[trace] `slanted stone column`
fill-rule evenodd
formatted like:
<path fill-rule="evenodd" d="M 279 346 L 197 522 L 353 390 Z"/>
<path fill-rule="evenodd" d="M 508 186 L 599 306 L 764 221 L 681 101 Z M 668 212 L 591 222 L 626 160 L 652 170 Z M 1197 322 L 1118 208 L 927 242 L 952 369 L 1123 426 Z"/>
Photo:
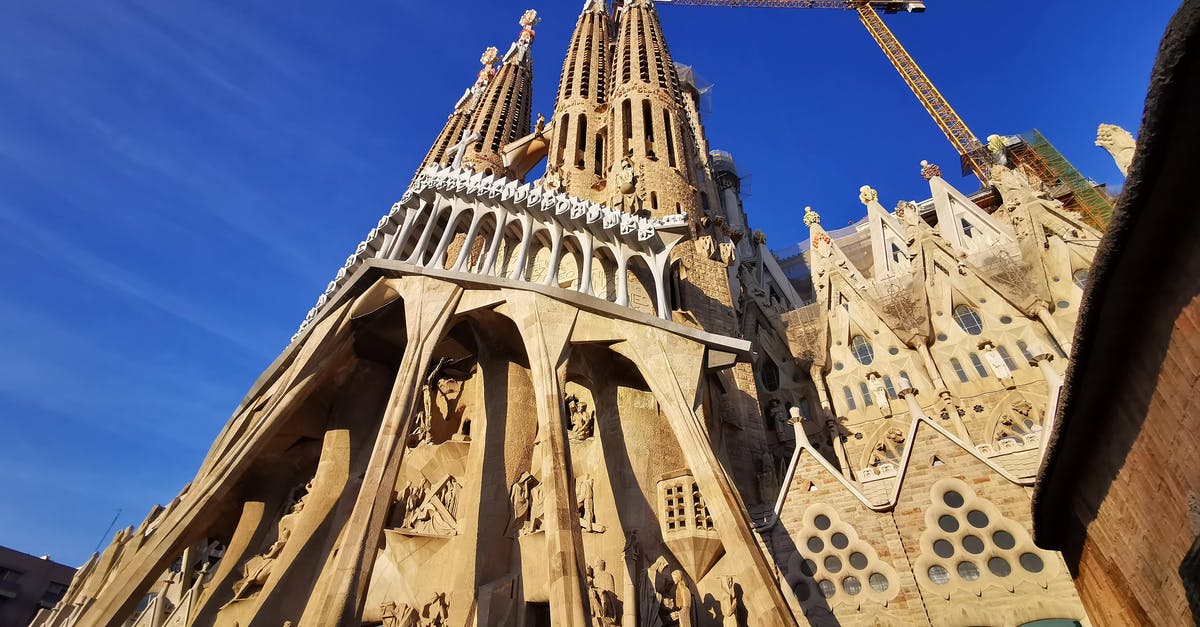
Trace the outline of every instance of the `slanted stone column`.
<path fill-rule="evenodd" d="M 1036 306 L 1034 314 L 1046 329 L 1049 334 L 1068 355 L 1072 352 L 1072 347 L 1070 340 L 1062 331 L 1057 322 L 1053 317 L 1044 303 L 1039 302 Z"/>
<path fill-rule="evenodd" d="M 914 418 L 926 416 L 916 399 L 918 391 L 912 384 L 910 380 L 904 377 L 899 377 L 900 390 L 898 390 L 898 396 L 906 402 L 910 415 Z"/>

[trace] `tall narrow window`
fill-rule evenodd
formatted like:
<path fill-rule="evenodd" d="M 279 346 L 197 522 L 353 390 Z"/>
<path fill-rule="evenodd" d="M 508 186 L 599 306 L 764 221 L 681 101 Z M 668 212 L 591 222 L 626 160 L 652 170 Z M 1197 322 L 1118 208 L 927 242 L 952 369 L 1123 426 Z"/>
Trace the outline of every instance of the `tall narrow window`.
<path fill-rule="evenodd" d="M 886 376 L 882 379 L 887 392 L 889 399 L 897 399 L 898 397 L 892 381 L 890 376 Z"/>
<path fill-rule="evenodd" d="M 977 373 L 981 378 L 985 378 L 989 376 L 987 371 L 982 362 L 976 353 L 970 353 L 969 356 L 971 362 Z"/>
<path fill-rule="evenodd" d="M 657 156 L 654 146 L 653 118 L 649 101 L 642 101 L 643 127 L 645 142 L 645 152 L 646 156 L 651 157 Z"/>
<path fill-rule="evenodd" d="M 630 143 L 632 139 L 633 132 L 632 128 L 632 105 L 630 100 L 627 99 L 622 102 L 622 135 L 621 154 L 616 157 L 618 162 L 630 153 Z"/>
<path fill-rule="evenodd" d="M 851 340 L 851 350 L 857 361 L 864 365 L 868 365 L 872 363 L 874 358 L 873 349 L 864 336 L 856 335 Z"/>
<path fill-rule="evenodd" d="M 848 386 L 844 386 L 843 391 L 847 406 L 849 410 L 855 410 L 856 408 L 855 399 L 852 391 Z"/>
<path fill-rule="evenodd" d="M 873 405 L 873 400 L 869 388 L 866 383 L 859 382 L 859 386 L 864 405 L 868 407 Z"/>
<path fill-rule="evenodd" d="M 604 134 L 597 134 L 595 139 L 594 148 L 594 174 L 598 175 L 602 175 L 604 171 Z"/>
<path fill-rule="evenodd" d="M 1075 284 L 1082 289 L 1086 286 L 1086 284 L 1088 277 L 1088 270 L 1084 269 L 1080 269 L 1073 272 L 1072 278 Z"/>
<path fill-rule="evenodd" d="M 972 335 L 980 335 L 983 329 L 982 325 L 982 321 L 976 311 L 967 305 L 957 305 L 953 311 L 953 316 L 956 323 L 966 332 Z"/>
<path fill-rule="evenodd" d="M 806 422 L 812 419 L 811 405 L 807 398 L 802 397 L 799 402 L 799 407 L 801 415 Z"/>
<path fill-rule="evenodd" d="M 1015 370 L 1018 366 L 1011 357 L 1005 346 L 998 346 L 997 351 L 1006 365 L 1011 370 Z"/>
<path fill-rule="evenodd" d="M 964 235 L 969 238 L 973 238 L 973 234 L 974 228 L 970 222 L 965 219 L 961 219 L 961 223 Z"/>
<path fill-rule="evenodd" d="M 955 372 L 960 382 L 964 383 L 968 381 L 968 377 L 960 361 L 956 358 L 951 358 L 950 361 L 951 365 Z"/>
<path fill-rule="evenodd" d="M 1018 341 L 1017 346 L 1020 351 L 1027 362 L 1031 362 L 1034 360 L 1034 356 L 1031 353 L 1026 342 L 1022 341 Z"/>
<path fill-rule="evenodd" d="M 567 140 L 568 116 L 565 114 L 560 117 L 559 125 L 563 132 L 559 136 L 557 152 L 557 158 L 559 163 L 563 162 L 565 158 L 565 151 Z"/>
<path fill-rule="evenodd" d="M 672 167 L 676 166 L 676 156 L 671 123 L 670 114 L 667 110 L 663 110 L 664 126 L 664 139 L 666 146 L 668 157 L 668 165 Z"/>
<path fill-rule="evenodd" d="M 709 202 L 707 194 L 701 190 L 700 195 L 701 206 L 703 212 L 708 213 L 710 209 L 709 206 Z"/>
<path fill-rule="evenodd" d="M 585 166 L 586 145 L 587 135 L 587 116 L 579 116 L 578 121 L 577 132 L 576 167 L 582 170 Z"/>
<path fill-rule="evenodd" d="M 658 201 L 656 192 L 651 191 L 650 196 L 650 206 L 652 212 L 658 212 Z"/>

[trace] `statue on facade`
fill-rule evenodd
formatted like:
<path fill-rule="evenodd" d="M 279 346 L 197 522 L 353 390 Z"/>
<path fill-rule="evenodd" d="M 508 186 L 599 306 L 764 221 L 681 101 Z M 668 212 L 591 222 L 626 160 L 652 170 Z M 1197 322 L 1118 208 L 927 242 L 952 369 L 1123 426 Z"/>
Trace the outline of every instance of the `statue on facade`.
<path fill-rule="evenodd" d="M 724 617 L 722 627 L 740 627 L 739 615 L 741 612 L 741 605 L 738 596 L 736 583 L 733 576 L 726 575 L 723 579 L 723 597 L 724 595 L 723 613 Z"/>
<path fill-rule="evenodd" d="M 992 169 L 989 182 L 993 185 L 1000 194 L 1010 215 L 1019 208 L 1029 209 L 1040 208 L 1044 210 L 1057 212 L 1062 210 L 1062 203 L 1049 197 L 1047 193 L 1039 188 L 1022 172 L 1015 169 L 998 166 Z"/>
<path fill-rule="evenodd" d="M 532 533 L 537 530 L 535 527 L 539 521 L 534 510 L 534 496 L 540 496 L 540 493 L 535 494 L 535 488 L 536 480 L 528 472 L 524 472 L 511 487 L 510 492 L 511 519 L 506 534 L 510 537 Z"/>
<path fill-rule="evenodd" d="M 770 450 L 766 449 L 761 456 L 757 475 L 759 490 L 760 503 L 773 503 L 778 495 L 779 489 L 778 479 L 776 474 L 775 461 L 774 457 Z"/>
<path fill-rule="evenodd" d="M 540 181 L 543 188 L 553 192 L 562 192 L 564 188 L 563 178 L 558 167 L 554 166 L 547 166 L 545 173 Z"/>
<path fill-rule="evenodd" d="M 583 441 L 589 439 L 593 436 L 595 417 L 594 411 L 589 411 L 587 403 L 572 394 L 566 398 L 566 405 L 570 421 L 570 427 L 569 438 L 574 441 Z"/>
<path fill-rule="evenodd" d="M 461 393 L 463 384 L 475 371 L 474 366 L 468 369 L 459 368 L 459 364 L 468 361 L 470 357 L 455 359 L 448 357 L 442 357 L 432 365 L 422 385 L 421 392 L 421 404 L 413 420 L 414 425 L 409 437 L 409 446 L 428 445 L 433 444 L 433 418 L 436 407 L 436 400 L 440 395 L 447 408 L 447 414 L 452 413 L 454 404 Z M 459 424 L 458 432 L 462 431 L 463 425 Z"/>
<path fill-rule="evenodd" d="M 871 372 L 868 376 L 868 385 L 872 395 L 878 408 L 883 415 L 891 415 L 889 397 L 888 392 L 881 379 L 877 373 Z"/>
<path fill-rule="evenodd" d="M 671 572 L 671 577 L 673 584 L 673 591 L 671 595 L 667 596 L 660 595 L 662 605 L 669 613 L 670 619 L 680 627 L 693 627 L 694 623 L 692 612 L 693 601 L 691 592 L 684 579 L 682 571 L 677 569 Z"/>
<path fill-rule="evenodd" d="M 600 606 L 600 627 L 609 627 L 620 624 L 620 614 L 618 610 L 618 602 L 615 579 L 612 573 L 606 569 L 606 561 L 598 560 L 593 568 L 593 580 Z"/>
<path fill-rule="evenodd" d="M 634 214 L 640 210 L 637 186 L 638 177 L 633 164 L 629 156 L 625 156 L 620 163 L 616 178 L 617 182 L 618 193 L 613 204 L 617 209 L 627 213 Z"/>
<path fill-rule="evenodd" d="M 406 604 L 397 605 L 393 600 L 380 604 L 382 627 L 411 627 L 415 622 L 417 617 L 414 609 Z"/>
<path fill-rule="evenodd" d="M 775 423 L 777 437 L 780 442 L 795 442 L 795 430 L 787 411 L 781 400 L 776 398 L 771 400 L 768 404 L 767 413 L 770 418 Z"/>
<path fill-rule="evenodd" d="M 912 245 L 921 233 L 926 224 L 920 216 L 916 203 L 909 201 L 900 201 L 895 208 L 896 215 L 900 218 L 906 242 L 907 245 Z"/>
<path fill-rule="evenodd" d="M 1101 124 L 1098 128 L 1095 145 L 1103 148 L 1110 153 L 1120 171 L 1127 176 L 1136 150 L 1136 141 L 1130 133 L 1117 125 Z"/>
<path fill-rule="evenodd" d="M 581 527 L 584 532 L 602 533 L 607 529 L 604 525 L 597 523 L 594 508 L 594 481 L 590 475 L 584 474 L 576 479 L 576 488 L 577 508 Z"/>

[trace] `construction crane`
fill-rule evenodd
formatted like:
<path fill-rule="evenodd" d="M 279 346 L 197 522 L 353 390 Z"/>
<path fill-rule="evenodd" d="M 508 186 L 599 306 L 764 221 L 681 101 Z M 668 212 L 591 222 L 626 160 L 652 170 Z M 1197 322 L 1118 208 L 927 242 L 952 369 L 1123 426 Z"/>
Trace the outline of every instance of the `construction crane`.
<path fill-rule="evenodd" d="M 852 10 L 856 11 L 860 20 L 938 126 L 950 141 L 960 156 L 963 173 L 973 172 L 986 186 L 994 162 L 991 152 L 970 130 L 879 16 L 879 10 L 889 14 L 898 12 L 921 13 L 925 11 L 925 4 L 922 0 L 906 1 L 882 0 L 656 0 L 659 4 L 670 5 Z"/>

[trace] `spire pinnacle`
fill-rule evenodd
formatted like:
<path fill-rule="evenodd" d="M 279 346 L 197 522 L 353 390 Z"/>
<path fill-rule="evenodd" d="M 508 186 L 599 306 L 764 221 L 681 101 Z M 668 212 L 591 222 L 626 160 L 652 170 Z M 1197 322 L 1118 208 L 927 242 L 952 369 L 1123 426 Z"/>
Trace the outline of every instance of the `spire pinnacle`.
<path fill-rule="evenodd" d="M 942 171 L 938 165 L 932 164 L 925 160 L 921 160 L 921 175 L 927 181 L 935 177 L 942 177 Z"/>
<path fill-rule="evenodd" d="M 522 16 L 519 22 L 522 26 L 522 30 L 519 36 L 518 43 L 525 46 L 529 46 L 537 34 L 533 27 L 540 23 L 541 19 L 539 18 L 536 10 L 528 9 Z"/>
<path fill-rule="evenodd" d="M 819 214 L 813 210 L 811 206 L 805 206 L 803 221 L 806 226 L 811 227 L 820 225 L 820 221 L 821 219 Z"/>

